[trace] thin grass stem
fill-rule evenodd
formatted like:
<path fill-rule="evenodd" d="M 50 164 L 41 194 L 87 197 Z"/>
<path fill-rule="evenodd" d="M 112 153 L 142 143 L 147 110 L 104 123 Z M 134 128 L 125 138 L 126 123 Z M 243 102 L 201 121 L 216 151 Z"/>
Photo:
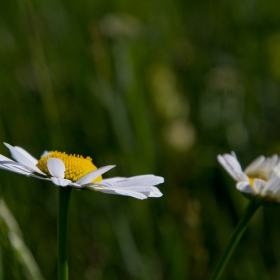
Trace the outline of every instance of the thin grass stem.
<path fill-rule="evenodd" d="M 225 251 L 215 269 L 210 280 L 219 280 L 230 258 L 236 247 L 246 228 L 248 224 L 248 223 L 254 214 L 261 204 L 260 202 L 253 199 L 252 199 L 248 205 L 246 210 L 242 218 L 237 226 L 234 231 L 227 246 Z"/>
<path fill-rule="evenodd" d="M 59 187 L 59 202 L 58 215 L 57 234 L 57 238 L 58 268 L 58 280 L 68 280 L 68 268 L 67 247 L 67 225 L 68 207 L 70 199 L 71 193 L 72 188 L 68 187 Z"/>

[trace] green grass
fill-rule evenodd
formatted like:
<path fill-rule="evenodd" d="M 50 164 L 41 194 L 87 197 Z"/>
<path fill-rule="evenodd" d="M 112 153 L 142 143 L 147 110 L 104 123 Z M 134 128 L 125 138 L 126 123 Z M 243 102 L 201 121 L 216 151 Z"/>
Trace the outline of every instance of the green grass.
<path fill-rule="evenodd" d="M 69 211 L 69 279 L 101 280 L 128 279 L 177 279 L 207 279 L 213 270 L 246 204 L 246 199 L 235 190 L 234 183 L 217 164 L 217 154 L 236 150 L 243 167 L 260 154 L 269 155 L 280 152 L 279 83 L 279 11 L 276 0 L 266 3 L 206 1 L 101 1 L 45 1 L 23 0 L 16 2 L 1 1 L 0 9 L 0 140 L 23 147 L 38 158 L 44 150 L 58 150 L 92 157 L 97 166 L 116 164 L 116 168 L 104 176 L 128 176 L 151 173 L 165 177 L 166 181 L 160 188 L 164 194 L 162 198 L 139 201 L 126 197 L 113 196 L 92 192 L 73 192 Z M 1 195 L 20 226 L 25 244 L 30 249 L 40 268 L 45 279 L 56 279 L 56 220 L 58 189 L 53 184 L 0 171 Z M 225 272 L 224 279 L 279 279 L 279 207 L 270 207 L 257 214 L 245 233 Z M 18 266 L 16 259 L 1 240 L 1 259 L 3 264 L 10 262 Z M 22 268 L 16 268 L 14 279 L 23 279 Z M 7 149 L 0 144 L 0 153 L 8 157 Z"/>

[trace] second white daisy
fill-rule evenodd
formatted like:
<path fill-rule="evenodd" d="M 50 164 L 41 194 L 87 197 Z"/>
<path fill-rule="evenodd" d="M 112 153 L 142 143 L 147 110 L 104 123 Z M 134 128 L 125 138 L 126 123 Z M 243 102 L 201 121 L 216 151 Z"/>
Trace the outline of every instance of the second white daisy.
<path fill-rule="evenodd" d="M 254 196 L 258 196 L 262 199 L 273 201 L 280 202 L 280 179 L 278 170 L 279 158 L 276 154 L 271 157 L 267 157 L 261 156 L 257 158 L 243 171 L 241 166 L 234 152 L 230 154 L 218 155 L 218 160 L 219 162 L 237 183 L 236 187 L 240 191 L 245 194 Z"/>

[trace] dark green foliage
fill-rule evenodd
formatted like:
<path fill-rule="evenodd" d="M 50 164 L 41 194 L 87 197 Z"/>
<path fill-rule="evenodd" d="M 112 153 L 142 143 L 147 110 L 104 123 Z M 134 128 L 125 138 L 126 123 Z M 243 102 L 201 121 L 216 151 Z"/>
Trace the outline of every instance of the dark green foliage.
<path fill-rule="evenodd" d="M 69 255 L 70 279 L 100 280 L 137 279 L 157 280 L 184 279 L 207 279 L 222 252 L 247 202 L 235 189 L 234 181 L 217 165 L 216 154 L 235 150 L 244 167 L 259 154 L 269 155 L 280 152 L 280 90 L 280 22 L 278 1 L 188 1 L 180 0 L 123 1 L 24 0 L 20 1 L 0 1 L 0 140 L 23 147 L 38 158 L 44 150 L 58 150 L 92 157 L 97 166 L 116 164 L 116 168 L 103 177 L 124 176 L 152 173 L 165 177 L 166 183 L 160 186 L 164 197 L 140 201 L 130 198 L 85 191 L 72 193 L 69 217 Z M 0 170 L 1 194 L 20 225 L 26 245 L 30 248 L 46 280 L 56 278 L 56 217 L 58 188 L 51 184 Z M 279 258 L 280 244 L 279 207 L 269 208 L 258 212 L 245 234 L 224 275 L 225 279 L 280 279 Z M 3 263 L 13 265 L 9 250 L 5 246 L 1 250 Z M 0 144 L 0 153 L 8 156 L 8 150 Z M 15 265 L 12 273 L 22 273 Z"/>

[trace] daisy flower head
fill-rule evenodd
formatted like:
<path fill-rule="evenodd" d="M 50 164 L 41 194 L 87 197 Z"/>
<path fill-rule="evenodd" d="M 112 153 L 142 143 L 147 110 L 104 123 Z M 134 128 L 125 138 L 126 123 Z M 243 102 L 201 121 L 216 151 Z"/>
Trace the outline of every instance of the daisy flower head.
<path fill-rule="evenodd" d="M 218 155 L 218 160 L 219 162 L 229 174 L 237 183 L 236 188 L 243 193 L 248 196 L 253 196 L 261 200 L 267 201 L 280 202 L 280 179 L 279 156 L 275 155 L 268 157 L 260 156 L 254 160 L 250 165 L 243 170 L 234 152 L 230 154 Z"/>
<path fill-rule="evenodd" d="M 103 174 L 111 169 L 116 165 L 110 165 L 98 168 L 92 163 L 92 159 L 89 157 L 84 158 L 84 157 L 77 155 L 69 155 L 63 152 L 54 151 L 50 152 L 44 152 L 39 161 L 22 148 L 17 146 L 12 146 L 6 143 L 4 143 L 9 150 L 14 160 L 12 160 L 0 154 L 0 169 L 3 169 L 23 175 L 49 181 L 58 186 L 63 187 L 71 187 L 79 189 L 88 189 L 110 194 L 115 194 L 134 197 L 140 199 L 145 199 L 149 197 L 162 197 L 160 190 L 154 186 L 164 182 L 162 177 L 151 175 L 144 175 L 127 178 L 118 177 L 106 179 L 101 178 Z"/>

